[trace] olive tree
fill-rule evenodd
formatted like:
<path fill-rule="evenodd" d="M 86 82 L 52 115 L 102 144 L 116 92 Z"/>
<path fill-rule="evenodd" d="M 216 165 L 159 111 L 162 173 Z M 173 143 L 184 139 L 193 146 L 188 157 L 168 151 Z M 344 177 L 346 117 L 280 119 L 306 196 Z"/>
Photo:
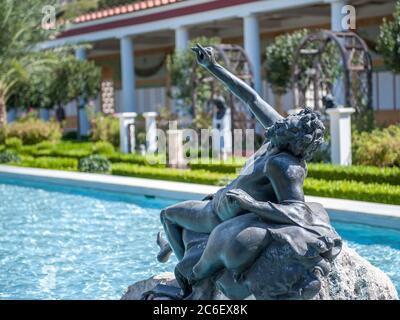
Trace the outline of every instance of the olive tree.
<path fill-rule="evenodd" d="M 271 84 L 273 92 L 276 98 L 275 100 L 277 111 L 283 113 L 281 101 L 281 96 L 285 94 L 291 87 L 292 83 L 292 67 L 294 60 L 294 54 L 301 41 L 308 31 L 304 29 L 291 33 L 287 33 L 276 37 L 273 42 L 266 47 L 266 61 L 265 65 L 266 71 L 266 79 Z"/>
<path fill-rule="evenodd" d="M 276 37 L 272 43 L 267 46 L 266 51 L 266 61 L 265 65 L 266 71 L 266 78 L 271 85 L 277 101 L 276 102 L 278 111 L 282 114 L 281 96 L 293 87 L 292 71 L 295 60 L 295 54 L 303 39 L 310 31 L 306 29 L 302 29 L 291 33 L 286 33 Z M 324 76 L 323 80 L 326 87 L 332 87 L 334 83 L 339 77 L 341 70 L 339 60 L 339 50 L 333 42 L 329 42 L 325 47 L 319 58 L 323 69 Z M 313 64 L 314 55 L 299 56 L 298 65 L 301 71 L 302 77 L 299 79 L 301 88 L 305 89 L 310 79 L 307 71 Z M 317 42 L 308 44 L 307 49 L 316 49 L 319 44 Z"/>
<path fill-rule="evenodd" d="M 201 37 L 191 40 L 187 50 L 176 52 L 168 58 L 167 67 L 170 74 L 173 90 L 168 94 L 173 98 L 180 102 L 180 107 L 192 114 L 193 118 L 193 123 L 195 128 L 205 128 L 209 126 L 211 121 L 210 113 L 206 111 L 204 107 L 216 92 L 219 91 L 218 85 L 204 68 L 199 68 L 196 62 L 196 57 L 190 49 L 198 43 L 204 46 L 210 46 L 220 44 L 220 39 L 216 37 L 212 38 Z"/>
<path fill-rule="evenodd" d="M 378 52 L 382 55 L 385 64 L 389 69 L 395 73 L 400 73 L 400 1 L 397 1 L 394 14 L 393 15 L 393 21 L 389 21 L 383 18 L 383 23 L 380 27 L 380 36 L 378 37 L 377 48 Z"/>

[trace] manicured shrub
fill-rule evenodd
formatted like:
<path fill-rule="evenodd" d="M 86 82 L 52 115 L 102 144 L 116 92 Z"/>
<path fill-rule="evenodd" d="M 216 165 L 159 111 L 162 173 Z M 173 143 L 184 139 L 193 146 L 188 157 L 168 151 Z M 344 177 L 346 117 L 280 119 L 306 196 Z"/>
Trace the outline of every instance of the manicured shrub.
<path fill-rule="evenodd" d="M 6 148 L 9 149 L 15 150 L 17 151 L 21 150 L 23 144 L 22 143 L 21 139 L 14 137 L 15 138 L 10 138 L 6 139 L 5 144 Z"/>
<path fill-rule="evenodd" d="M 203 170 L 183 170 L 167 168 L 160 168 L 130 164 L 122 163 L 113 163 L 112 174 L 145 178 L 165 180 L 203 184 L 220 185 L 225 185 L 224 180 L 227 178 L 233 178 L 234 176 L 227 175 L 219 173 L 210 172 Z"/>
<path fill-rule="evenodd" d="M 395 167 L 391 168 L 387 167 L 383 168 L 370 166 L 339 166 L 330 164 L 314 163 L 308 163 L 308 172 L 307 177 L 311 178 L 329 180 L 351 180 L 368 183 L 383 183 L 396 185 L 400 185 L 400 167 Z M 228 174 L 234 174 L 239 172 L 243 165 L 242 164 L 220 163 L 215 164 L 195 163 L 189 163 L 192 170 L 203 170 Z"/>
<path fill-rule="evenodd" d="M 210 164 L 202 163 L 190 163 L 190 168 L 194 170 L 206 170 L 212 172 L 226 173 L 228 174 L 232 173 L 237 173 L 243 166 L 243 164 L 222 163 L 208 163 Z"/>
<path fill-rule="evenodd" d="M 20 161 L 20 157 L 13 151 L 5 150 L 7 151 L 4 151 L 0 152 L 0 163 L 8 163 L 12 162 L 15 163 L 19 163 Z"/>
<path fill-rule="evenodd" d="M 0 127 L 0 145 L 5 143 L 5 141 L 7 137 L 7 127 L 3 125 L 3 126 Z"/>
<path fill-rule="evenodd" d="M 387 167 L 359 166 L 342 166 L 327 164 L 322 164 L 308 163 L 308 172 L 307 177 L 316 179 L 331 180 L 331 181 L 338 180 L 350 180 L 367 183 L 379 183 L 396 185 L 400 185 L 400 167 L 394 167 L 393 168 Z"/>
<path fill-rule="evenodd" d="M 37 119 L 30 118 L 19 122 L 15 122 L 9 125 L 7 135 L 9 137 L 16 137 L 22 140 L 23 144 L 30 145 L 39 143 L 43 141 L 58 141 L 61 137 L 61 130 L 60 125 L 56 122 L 47 122 Z"/>
<path fill-rule="evenodd" d="M 311 195 L 328 197 L 385 203 L 390 204 L 400 204 L 400 186 L 396 185 L 372 183 L 365 183 L 354 181 L 347 181 L 339 180 L 333 181 L 318 179 L 306 178 L 304 186 L 304 190 L 307 195 Z M 225 185 L 230 180 L 235 178 L 236 174 L 225 174 L 200 170 L 190 170 L 192 171 L 173 169 L 157 168 L 121 163 L 114 163 L 112 173 L 116 175 L 131 176 L 136 177 L 165 180 L 186 182 L 203 184 L 220 185 Z"/>
<path fill-rule="evenodd" d="M 338 198 L 371 202 L 377 202 L 389 204 L 395 204 L 400 205 L 400 186 L 396 186 L 387 184 L 380 184 L 372 183 L 368 184 L 354 181 L 344 181 L 340 180 L 334 181 L 322 180 L 307 178 L 304 184 L 304 190 L 305 194 L 325 197 Z M 358 210 L 355 207 L 354 210 Z"/>
<path fill-rule="evenodd" d="M 59 170 L 76 171 L 78 166 L 78 160 L 70 158 L 52 157 L 39 157 L 23 156 L 20 165 L 25 167 L 29 167 L 49 169 Z"/>
<path fill-rule="evenodd" d="M 91 141 L 106 141 L 111 143 L 114 147 L 118 147 L 120 143 L 119 119 L 115 118 L 111 116 L 106 116 L 99 114 L 95 114 L 91 119 Z"/>
<path fill-rule="evenodd" d="M 98 173 L 109 173 L 111 170 L 111 163 L 104 156 L 96 155 L 91 155 L 91 156 L 83 158 L 79 160 L 78 170 L 83 172 Z"/>
<path fill-rule="evenodd" d="M 115 153 L 107 155 L 107 157 L 112 163 L 121 162 L 146 166 L 165 167 L 166 165 L 165 166 L 166 161 L 160 156 L 145 156 L 138 154 L 127 154 L 119 153 L 115 152 Z"/>
<path fill-rule="evenodd" d="M 400 166 L 400 125 L 393 125 L 383 129 L 376 129 L 371 132 L 364 132 L 360 133 L 354 132 L 352 136 L 353 140 L 352 147 L 353 164 L 376 166 Z"/>
<path fill-rule="evenodd" d="M 44 141 L 42 142 L 41 142 L 31 147 L 35 147 L 38 150 L 52 149 L 55 144 L 53 142 L 49 141 Z"/>
<path fill-rule="evenodd" d="M 93 144 L 93 153 L 96 154 L 109 155 L 114 153 L 114 148 L 112 144 L 108 142 L 104 141 L 99 141 Z"/>

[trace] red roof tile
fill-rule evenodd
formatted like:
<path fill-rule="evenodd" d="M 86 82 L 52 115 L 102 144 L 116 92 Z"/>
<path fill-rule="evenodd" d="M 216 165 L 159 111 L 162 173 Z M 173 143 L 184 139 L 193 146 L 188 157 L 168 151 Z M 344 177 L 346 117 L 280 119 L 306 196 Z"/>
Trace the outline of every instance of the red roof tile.
<path fill-rule="evenodd" d="M 156 7 L 164 6 L 175 3 L 180 2 L 186 0 L 142 0 L 144 1 L 137 2 L 133 4 L 129 4 L 107 9 L 94 12 L 88 14 L 84 14 L 75 18 L 73 23 L 81 23 L 89 21 L 97 20 L 108 17 L 113 16 L 124 14 L 136 11 L 140 11 Z"/>

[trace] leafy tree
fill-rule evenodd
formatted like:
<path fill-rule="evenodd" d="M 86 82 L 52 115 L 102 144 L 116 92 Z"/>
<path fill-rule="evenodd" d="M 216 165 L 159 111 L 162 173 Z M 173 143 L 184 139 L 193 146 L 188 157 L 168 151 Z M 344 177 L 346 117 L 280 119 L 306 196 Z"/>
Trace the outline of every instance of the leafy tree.
<path fill-rule="evenodd" d="M 94 11 L 98 9 L 99 0 L 77 0 L 79 1 L 75 1 L 65 4 L 62 9 L 62 18 L 67 20 L 75 18 L 82 14 L 89 12 Z"/>
<path fill-rule="evenodd" d="M 268 81 L 272 86 L 272 90 L 276 96 L 278 104 L 277 107 L 278 111 L 282 112 L 282 107 L 280 104 L 281 96 L 291 89 L 293 84 L 292 74 L 292 70 L 294 63 L 294 55 L 302 40 L 309 32 L 306 28 L 292 33 L 288 33 L 278 36 L 274 40 L 266 49 L 266 61 L 265 65 L 266 71 L 266 77 Z M 334 43 L 329 43 L 321 55 L 321 63 L 324 67 L 324 79 L 328 87 L 332 86 L 335 81 L 338 77 L 340 73 L 340 65 L 338 62 L 338 51 Z M 300 80 L 300 88 L 306 88 L 309 78 L 307 69 L 312 66 L 314 56 L 305 57 L 301 57 L 298 63 L 303 76 Z M 311 43 L 307 49 L 316 49 L 316 43 Z"/>
<path fill-rule="evenodd" d="M 309 32 L 306 30 L 301 30 L 288 34 L 284 34 L 279 36 L 274 39 L 274 42 L 267 46 L 266 51 L 266 61 L 265 65 L 266 71 L 266 76 L 267 80 L 271 85 L 276 98 L 276 107 L 279 112 L 282 113 L 281 96 L 285 94 L 292 85 L 292 67 L 294 60 L 294 54 L 302 39 Z"/>
<path fill-rule="evenodd" d="M 66 76 L 67 101 L 76 101 L 78 110 L 78 138 L 80 130 L 79 113 L 79 109 L 82 109 L 86 106 L 89 99 L 96 96 L 99 92 L 101 79 L 101 70 L 93 61 L 83 60 L 79 60 L 72 56 L 68 56 L 63 61 L 60 73 Z"/>
<path fill-rule="evenodd" d="M 395 73 L 400 73 L 400 1 L 397 1 L 394 14 L 393 15 L 393 21 L 388 21 L 385 19 L 383 19 L 383 23 L 380 27 L 380 35 L 378 39 L 377 46 L 377 50 L 383 57 L 385 63 L 388 68 Z"/>
<path fill-rule="evenodd" d="M 291 77 L 292 79 L 291 69 L 294 61 L 294 54 L 301 41 L 308 32 L 306 29 L 298 31 L 288 34 L 284 34 L 279 36 L 274 39 L 274 42 L 267 46 L 266 51 L 266 77 L 275 92 L 284 95 L 291 86 Z"/>
<path fill-rule="evenodd" d="M 171 83 L 174 88 L 169 94 L 180 103 L 180 107 L 187 110 L 193 116 L 195 128 L 205 128 L 209 126 L 211 121 L 210 113 L 205 108 L 206 104 L 214 95 L 220 91 L 219 86 L 204 68 L 197 66 L 195 54 L 189 49 L 199 43 L 204 46 L 210 46 L 220 44 L 220 39 L 216 37 L 212 38 L 201 37 L 191 40 L 187 50 L 176 52 L 168 58 L 167 65 L 171 78 Z"/>
<path fill-rule="evenodd" d="M 45 68 L 48 61 L 47 57 L 40 53 L 34 52 L 34 47 L 37 43 L 47 39 L 56 30 L 47 30 L 41 27 L 41 23 L 43 18 L 42 8 L 46 5 L 52 5 L 56 6 L 57 0 L 28 0 L 22 1 L 4 0 L 0 2 L 0 104 L 0 126 L 5 125 L 7 120 L 7 115 L 6 106 L 9 99 L 16 94 L 16 90 L 25 82 L 33 72 Z"/>

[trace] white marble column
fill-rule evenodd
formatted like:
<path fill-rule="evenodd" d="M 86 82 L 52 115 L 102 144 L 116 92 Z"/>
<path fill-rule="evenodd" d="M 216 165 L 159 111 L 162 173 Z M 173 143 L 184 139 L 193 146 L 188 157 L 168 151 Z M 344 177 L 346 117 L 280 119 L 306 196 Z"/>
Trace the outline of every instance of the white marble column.
<path fill-rule="evenodd" d="M 178 51 L 182 51 L 188 49 L 189 37 L 188 27 L 182 26 L 180 26 L 175 29 L 175 50 Z"/>
<path fill-rule="evenodd" d="M 345 29 L 347 29 L 342 26 L 342 20 L 344 16 L 342 12 L 342 8 L 347 5 L 347 0 L 330 0 L 331 12 L 331 30 L 334 31 L 342 31 Z"/>
<path fill-rule="evenodd" d="M 253 70 L 254 76 L 254 83 L 255 89 L 260 95 L 262 90 L 261 69 L 261 62 L 260 39 L 259 24 L 257 16 L 251 13 L 250 15 L 243 17 L 244 48 L 251 62 Z"/>
<path fill-rule="evenodd" d="M 157 148 L 157 132 L 156 119 L 157 113 L 155 112 L 145 112 L 147 113 L 143 113 L 144 119 L 145 117 L 146 135 L 146 148 L 147 153 L 152 153 L 156 152 Z"/>
<path fill-rule="evenodd" d="M 330 118 L 331 149 L 331 160 L 333 164 L 342 165 L 351 165 L 352 161 L 351 140 L 351 114 L 355 112 L 355 109 L 351 108 L 332 108 L 326 110 Z"/>
<path fill-rule="evenodd" d="M 85 136 L 89 135 L 90 131 L 90 125 L 87 113 L 85 109 L 84 102 L 82 98 L 81 98 L 77 107 L 78 112 L 77 115 L 78 120 L 79 124 L 79 136 Z M 80 47 L 76 49 L 75 53 L 75 57 L 80 60 L 85 60 L 87 59 L 87 55 L 86 50 L 84 47 Z M 83 106 L 82 108 L 80 107 Z"/>
<path fill-rule="evenodd" d="M 135 86 L 134 58 L 134 47 L 132 39 L 127 36 L 125 36 L 120 39 L 120 53 L 122 81 L 122 94 L 123 112 L 136 112 Z"/>
<path fill-rule="evenodd" d="M 342 12 L 343 7 L 347 4 L 347 0 L 329 0 L 331 8 L 331 30 L 337 32 L 344 31 L 342 24 L 342 20 L 344 16 Z M 339 106 L 345 106 L 345 84 L 342 76 L 335 81 L 333 91 L 336 101 Z"/>

